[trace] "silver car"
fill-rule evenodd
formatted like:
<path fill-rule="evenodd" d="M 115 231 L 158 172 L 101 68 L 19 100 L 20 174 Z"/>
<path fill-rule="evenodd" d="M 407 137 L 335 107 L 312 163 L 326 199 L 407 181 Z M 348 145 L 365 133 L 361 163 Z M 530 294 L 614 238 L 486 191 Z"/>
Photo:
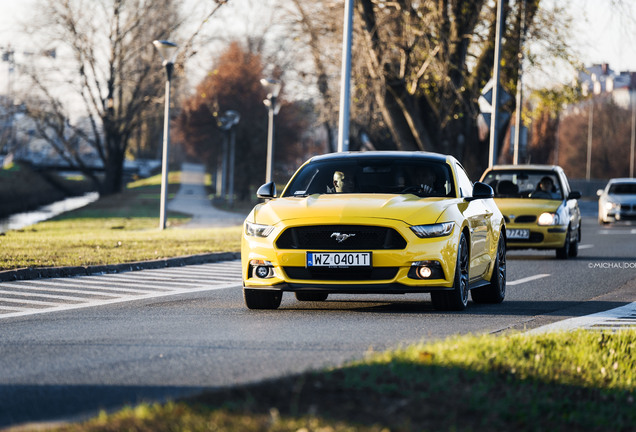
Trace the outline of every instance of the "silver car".
<path fill-rule="evenodd" d="M 608 224 L 612 222 L 619 221 L 636 220 L 636 179 L 632 178 L 615 178 L 610 180 L 605 188 L 597 191 L 599 198 L 598 207 L 599 205 L 598 218 L 599 224 Z"/>

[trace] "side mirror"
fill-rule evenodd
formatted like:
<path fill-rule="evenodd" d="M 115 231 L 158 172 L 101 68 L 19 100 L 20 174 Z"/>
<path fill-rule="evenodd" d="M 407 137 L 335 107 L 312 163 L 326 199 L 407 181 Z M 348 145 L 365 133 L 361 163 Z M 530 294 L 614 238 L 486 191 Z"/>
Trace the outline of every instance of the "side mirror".
<path fill-rule="evenodd" d="M 274 182 L 270 182 L 261 186 L 257 191 L 257 196 L 258 198 L 269 199 L 275 198 L 276 196 L 277 191 L 276 190 L 276 186 Z"/>
<path fill-rule="evenodd" d="M 603 194 L 604 190 L 602 189 L 598 189 L 596 194 L 600 197 Z"/>
<path fill-rule="evenodd" d="M 489 199 L 494 198 L 494 191 L 492 187 L 485 183 L 480 182 L 476 182 L 473 186 L 473 196 L 464 198 L 468 201 L 471 201 L 481 199 Z"/>
<path fill-rule="evenodd" d="M 572 191 L 568 196 L 567 200 L 576 200 L 580 199 L 582 195 L 581 194 L 579 191 Z"/>

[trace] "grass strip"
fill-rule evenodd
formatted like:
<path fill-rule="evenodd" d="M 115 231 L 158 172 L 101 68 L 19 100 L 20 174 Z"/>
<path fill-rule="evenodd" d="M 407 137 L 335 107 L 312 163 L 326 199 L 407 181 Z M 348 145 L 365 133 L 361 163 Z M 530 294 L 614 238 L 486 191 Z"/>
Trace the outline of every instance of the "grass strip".
<path fill-rule="evenodd" d="M 13 230 L 0 235 L 0 271 L 20 268 L 77 266 L 115 264 L 224 251 L 229 252 L 239 251 L 241 227 L 194 229 L 178 229 L 190 219 L 189 215 L 168 211 L 168 230 L 158 230 L 161 176 L 155 176 L 128 185 L 127 189 L 121 193 L 105 197 L 85 207 L 20 230 Z M 173 197 L 179 186 L 180 172 L 170 172 L 169 198 Z"/>
<path fill-rule="evenodd" d="M 567 333 L 459 336 L 432 343 L 423 343 L 388 352 L 368 355 L 366 359 L 336 369 L 308 373 L 240 387 L 212 391 L 191 399 L 163 404 L 147 404 L 127 408 L 111 415 L 103 414 L 84 423 L 68 425 L 56 430 L 63 431 L 339 431 L 483 431 L 504 430 L 527 431 L 633 431 L 636 425 L 636 408 L 634 404 L 636 373 L 636 329 L 612 333 L 581 330 Z"/>

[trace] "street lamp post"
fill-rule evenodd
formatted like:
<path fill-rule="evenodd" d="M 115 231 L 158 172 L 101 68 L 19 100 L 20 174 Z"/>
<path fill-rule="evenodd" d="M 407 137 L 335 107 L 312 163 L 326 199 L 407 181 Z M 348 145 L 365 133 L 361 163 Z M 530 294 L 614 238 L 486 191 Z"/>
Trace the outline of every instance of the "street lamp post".
<path fill-rule="evenodd" d="M 281 87 L 281 82 L 271 78 L 264 78 L 260 81 L 267 93 L 267 97 L 263 102 L 268 109 L 269 116 L 268 129 L 267 159 L 266 172 L 266 183 L 272 182 L 273 170 L 273 162 L 274 150 L 273 146 L 274 132 L 274 117 L 280 109 L 280 105 L 277 100 Z"/>
<path fill-rule="evenodd" d="M 162 63 L 166 70 L 167 78 L 165 88 L 164 126 L 163 135 L 162 162 L 162 175 L 160 205 L 160 230 L 166 229 L 166 209 L 168 184 L 170 131 L 170 88 L 177 48 L 176 44 L 172 42 L 164 40 L 156 40 L 152 43 L 158 50 L 163 61 Z"/>
<path fill-rule="evenodd" d="M 497 0 L 497 13 L 495 45 L 493 75 L 492 106 L 489 147 L 489 169 L 495 164 L 497 155 L 498 133 L 499 124 L 498 123 L 500 79 L 501 48 L 503 13 L 503 0 Z"/>
<path fill-rule="evenodd" d="M 234 126 L 237 125 L 240 120 L 240 115 L 237 111 L 231 110 L 227 110 L 223 115 L 218 118 L 217 123 L 218 127 L 229 135 L 229 163 L 226 162 L 227 158 L 227 153 L 226 149 L 228 140 L 228 136 L 224 137 L 223 169 L 222 178 L 223 199 L 225 199 L 225 192 L 227 189 L 227 201 L 229 206 L 233 207 L 234 191 L 234 176 L 235 154 L 235 137 Z M 227 178 L 230 185 L 226 188 L 225 182 Z"/>
<path fill-rule="evenodd" d="M 349 133 L 350 111 L 350 96 L 351 74 L 351 60 L 353 17 L 353 0 L 345 0 L 345 9 L 343 29 L 343 46 L 341 72 L 341 85 L 338 138 L 338 152 L 344 152 L 349 151 Z"/>

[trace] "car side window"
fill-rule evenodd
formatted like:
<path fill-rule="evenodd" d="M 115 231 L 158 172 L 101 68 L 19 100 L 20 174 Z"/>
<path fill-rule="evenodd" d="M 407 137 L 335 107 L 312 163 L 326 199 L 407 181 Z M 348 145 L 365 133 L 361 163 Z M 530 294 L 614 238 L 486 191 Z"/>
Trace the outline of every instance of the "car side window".
<path fill-rule="evenodd" d="M 473 190 L 473 185 L 465 171 L 462 166 L 458 164 L 457 167 L 457 177 L 458 185 L 460 189 L 460 197 L 468 197 L 472 196 Z"/>

